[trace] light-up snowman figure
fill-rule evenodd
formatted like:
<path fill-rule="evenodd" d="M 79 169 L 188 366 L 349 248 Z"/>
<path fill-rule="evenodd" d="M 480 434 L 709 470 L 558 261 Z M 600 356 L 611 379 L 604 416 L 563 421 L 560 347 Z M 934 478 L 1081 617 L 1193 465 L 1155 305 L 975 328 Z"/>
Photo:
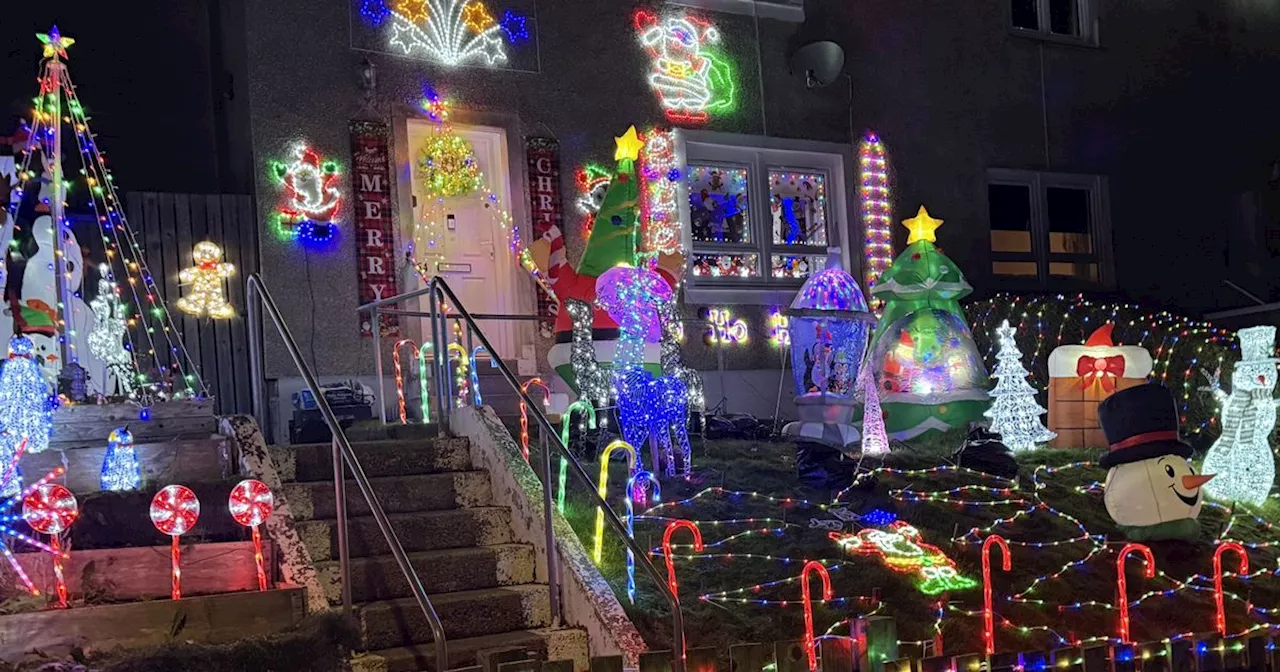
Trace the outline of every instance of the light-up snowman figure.
<path fill-rule="evenodd" d="M 1277 359 L 1273 357 L 1276 329 L 1272 326 L 1258 326 L 1239 330 L 1242 358 L 1233 371 L 1231 392 L 1227 395 L 1220 387 L 1218 374 L 1205 374 L 1210 381 L 1208 389 L 1222 405 L 1221 422 L 1222 434 L 1209 450 L 1202 468 L 1204 472 L 1218 474 L 1217 478 L 1204 486 L 1207 494 L 1216 499 L 1260 505 L 1266 500 L 1274 481 L 1275 470 L 1272 452 L 1268 439 L 1276 424 L 1278 402 L 1274 397 L 1277 381 Z"/>

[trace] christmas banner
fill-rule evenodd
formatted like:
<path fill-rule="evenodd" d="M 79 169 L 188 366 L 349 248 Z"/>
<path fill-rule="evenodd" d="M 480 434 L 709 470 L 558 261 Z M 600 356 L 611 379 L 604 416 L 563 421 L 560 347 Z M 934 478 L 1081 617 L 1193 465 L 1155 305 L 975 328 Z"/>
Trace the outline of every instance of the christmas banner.
<path fill-rule="evenodd" d="M 399 294 L 395 264 L 395 241 L 389 173 L 388 127 L 381 122 L 353 121 L 350 125 L 352 149 L 352 169 L 355 212 L 354 220 L 359 286 L 359 301 L 361 305 Z M 398 337 L 400 333 L 399 318 L 393 315 L 380 315 L 380 334 L 384 337 Z M 367 316 L 362 316 L 361 333 L 362 337 L 373 337 L 372 326 Z"/>
<path fill-rule="evenodd" d="M 530 188 L 532 228 L 532 240 L 540 240 L 553 226 L 563 232 L 563 213 L 560 189 L 560 166 L 558 141 L 550 138 L 530 137 L 526 142 Z M 537 310 L 539 317 L 554 318 L 558 312 L 559 306 L 541 287 L 537 287 Z M 550 321 L 540 323 L 540 332 L 546 336 L 550 336 Z"/>

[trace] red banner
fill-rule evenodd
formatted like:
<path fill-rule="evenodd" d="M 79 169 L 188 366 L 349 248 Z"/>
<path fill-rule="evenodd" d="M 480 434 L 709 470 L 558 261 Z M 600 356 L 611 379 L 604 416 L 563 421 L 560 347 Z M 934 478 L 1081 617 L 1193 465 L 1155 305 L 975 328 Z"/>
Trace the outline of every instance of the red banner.
<path fill-rule="evenodd" d="M 531 241 L 540 240 L 553 225 L 563 231 L 563 213 L 560 189 L 560 163 L 558 142 L 553 138 L 528 137 L 526 143 L 530 189 L 532 228 Z M 538 316 L 554 318 L 560 306 L 549 297 L 541 287 L 536 287 Z M 541 332 L 545 336 L 550 336 L 550 322 L 541 322 Z"/>
<path fill-rule="evenodd" d="M 388 140 L 388 128 L 384 123 L 367 121 L 352 121 L 350 127 L 352 150 L 352 167 L 359 291 L 359 301 L 361 305 L 399 294 L 396 271 L 395 235 L 392 211 Z M 400 333 L 398 315 L 380 315 L 380 333 L 382 337 L 398 337 Z M 372 327 L 367 315 L 362 315 L 361 332 L 362 337 L 373 337 Z"/>

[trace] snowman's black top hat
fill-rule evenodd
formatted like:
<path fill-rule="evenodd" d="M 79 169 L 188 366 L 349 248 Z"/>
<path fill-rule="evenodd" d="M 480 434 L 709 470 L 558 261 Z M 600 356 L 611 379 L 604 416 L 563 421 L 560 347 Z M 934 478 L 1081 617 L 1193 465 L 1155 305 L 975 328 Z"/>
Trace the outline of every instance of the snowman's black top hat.
<path fill-rule="evenodd" d="M 1109 452 L 1100 459 L 1101 466 L 1107 468 L 1166 455 L 1177 455 L 1188 459 L 1193 453 L 1192 447 L 1178 439 L 1179 419 L 1174 396 L 1165 388 L 1152 382 L 1116 392 L 1099 404 L 1098 415 L 1101 426 L 1109 444 Z"/>

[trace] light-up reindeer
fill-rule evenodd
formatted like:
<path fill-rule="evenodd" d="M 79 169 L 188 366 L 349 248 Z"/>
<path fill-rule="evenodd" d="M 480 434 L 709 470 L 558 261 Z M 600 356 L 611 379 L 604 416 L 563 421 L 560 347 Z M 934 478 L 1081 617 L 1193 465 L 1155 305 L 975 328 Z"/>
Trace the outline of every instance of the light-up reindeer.
<path fill-rule="evenodd" d="M 653 454 L 654 473 L 658 472 L 661 454 L 666 456 L 666 475 L 676 476 L 673 433 L 682 450 L 682 475 L 689 476 L 691 449 L 687 433 L 688 391 L 680 379 L 669 374 L 657 377 L 642 368 L 646 343 L 660 341 L 661 329 L 658 306 L 673 299 L 671 287 L 657 272 L 649 269 L 618 266 L 603 273 L 597 283 L 597 301 L 619 325 L 620 333 L 613 369 L 614 381 L 618 391 L 618 406 L 624 439 L 639 451 L 648 438 Z"/>

